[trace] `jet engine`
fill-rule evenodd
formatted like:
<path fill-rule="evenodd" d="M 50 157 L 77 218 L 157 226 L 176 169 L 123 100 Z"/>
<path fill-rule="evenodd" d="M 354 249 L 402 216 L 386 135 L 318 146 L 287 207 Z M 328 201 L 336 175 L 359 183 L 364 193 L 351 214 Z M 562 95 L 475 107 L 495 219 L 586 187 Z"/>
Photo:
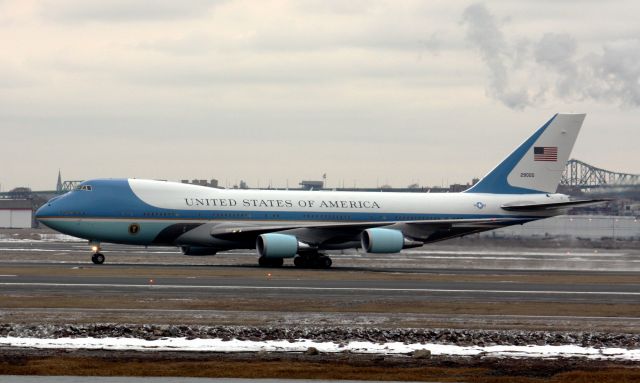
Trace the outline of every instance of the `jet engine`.
<path fill-rule="evenodd" d="M 299 251 L 311 247 L 308 245 L 299 241 L 296 237 L 292 235 L 275 233 L 266 233 L 257 237 L 256 246 L 257 251 L 260 257 L 273 258 L 290 258 L 295 256 Z"/>
<path fill-rule="evenodd" d="M 361 238 L 361 245 L 364 250 L 369 253 L 396 253 L 406 248 L 420 247 L 424 244 L 418 241 L 414 241 L 404 237 L 403 233 L 399 230 L 380 228 L 371 228 L 363 231 Z"/>
<path fill-rule="evenodd" d="M 189 246 L 181 246 L 182 253 L 185 255 L 192 256 L 198 256 L 215 255 L 219 249 L 211 247 Z"/>

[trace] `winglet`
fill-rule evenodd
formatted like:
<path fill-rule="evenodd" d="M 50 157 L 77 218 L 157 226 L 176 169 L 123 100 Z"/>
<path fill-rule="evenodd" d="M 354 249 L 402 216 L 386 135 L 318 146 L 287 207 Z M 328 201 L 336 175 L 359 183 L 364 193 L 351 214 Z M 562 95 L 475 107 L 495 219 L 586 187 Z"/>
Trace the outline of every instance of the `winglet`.
<path fill-rule="evenodd" d="M 471 193 L 516 194 L 543 193 L 555 193 L 563 171 L 583 122 L 586 114 L 556 114 L 545 124 L 504 160 L 476 184 L 464 192 Z"/>

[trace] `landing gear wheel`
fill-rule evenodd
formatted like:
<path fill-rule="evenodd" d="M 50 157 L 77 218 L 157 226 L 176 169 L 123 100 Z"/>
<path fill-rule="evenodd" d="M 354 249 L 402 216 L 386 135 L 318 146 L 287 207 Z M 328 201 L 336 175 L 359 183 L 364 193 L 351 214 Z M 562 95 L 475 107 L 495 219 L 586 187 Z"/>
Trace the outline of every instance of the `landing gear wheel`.
<path fill-rule="evenodd" d="M 293 261 L 295 266 L 299 268 L 313 268 L 315 264 L 315 256 L 311 256 L 306 254 L 304 255 L 299 255 L 295 257 Z"/>
<path fill-rule="evenodd" d="M 93 254 L 91 259 L 94 264 L 103 264 L 105 260 L 105 256 L 103 254 L 99 253 L 94 253 L 96 254 Z"/>
<path fill-rule="evenodd" d="M 332 266 L 332 259 L 326 256 L 321 256 L 317 258 L 316 262 L 316 266 L 317 268 L 328 269 Z"/>
<path fill-rule="evenodd" d="M 299 255 L 294 258 L 294 265 L 299 268 L 307 268 L 326 269 L 330 268 L 332 264 L 332 260 L 328 256 L 322 255 Z"/>
<path fill-rule="evenodd" d="M 268 258 L 263 256 L 258 259 L 259 266 L 264 267 L 282 267 L 284 262 L 283 258 Z"/>

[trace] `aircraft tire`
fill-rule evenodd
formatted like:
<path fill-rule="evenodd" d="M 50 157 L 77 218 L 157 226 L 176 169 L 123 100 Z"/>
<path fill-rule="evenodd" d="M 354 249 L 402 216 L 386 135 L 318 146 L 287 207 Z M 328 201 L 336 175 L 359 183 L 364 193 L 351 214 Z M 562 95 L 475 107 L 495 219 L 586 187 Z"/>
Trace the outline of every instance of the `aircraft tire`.
<path fill-rule="evenodd" d="M 306 261 L 307 260 L 300 256 L 296 256 L 293 261 L 294 265 L 299 268 L 303 268 L 308 267 L 308 266 Z"/>
<path fill-rule="evenodd" d="M 311 255 L 305 254 L 303 255 L 299 255 L 294 258 L 294 265 L 299 268 L 318 268 L 318 259 L 319 259 L 318 255 Z"/>
<path fill-rule="evenodd" d="M 325 269 L 329 269 L 332 265 L 332 261 L 330 257 L 326 256 L 320 256 L 316 261 L 316 267 L 318 268 Z"/>
<path fill-rule="evenodd" d="M 103 254 L 99 253 L 94 253 L 96 254 L 93 254 L 91 259 L 94 264 L 103 264 L 105 260 L 105 256 Z"/>

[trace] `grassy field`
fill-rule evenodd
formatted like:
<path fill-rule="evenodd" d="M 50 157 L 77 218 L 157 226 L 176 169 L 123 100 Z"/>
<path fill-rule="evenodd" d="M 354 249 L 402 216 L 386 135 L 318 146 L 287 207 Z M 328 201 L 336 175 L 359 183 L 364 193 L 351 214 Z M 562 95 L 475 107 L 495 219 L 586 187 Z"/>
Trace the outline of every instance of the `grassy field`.
<path fill-rule="evenodd" d="M 344 354 L 338 355 L 321 355 L 250 353 L 229 355 L 205 353 L 192 354 L 176 353 L 143 353 L 95 351 L 57 351 L 28 353 L 20 349 L 0 354 L 0 375 L 65 375 L 88 376 L 168 376 L 203 377 L 326 379 L 467 382 L 640 382 L 640 367 L 632 364 L 571 359 L 558 360 L 451 358 L 414 359 L 410 357 L 388 357 Z"/>

